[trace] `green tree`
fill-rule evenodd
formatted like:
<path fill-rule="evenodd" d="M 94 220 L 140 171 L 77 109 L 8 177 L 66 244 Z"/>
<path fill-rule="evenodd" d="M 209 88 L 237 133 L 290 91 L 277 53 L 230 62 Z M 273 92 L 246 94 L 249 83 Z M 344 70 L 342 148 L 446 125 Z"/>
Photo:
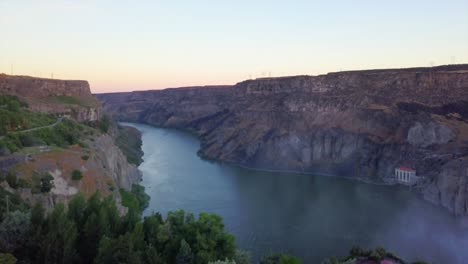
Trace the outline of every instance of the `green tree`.
<path fill-rule="evenodd" d="M 45 193 L 50 192 L 51 189 L 54 188 L 54 184 L 53 180 L 54 180 L 53 176 L 48 173 L 45 173 L 41 178 L 40 180 L 41 192 Z"/>
<path fill-rule="evenodd" d="M 260 260 L 260 264 L 300 264 L 301 262 L 297 257 L 291 256 L 284 254 L 275 254 L 268 256 L 264 257 Z"/>
<path fill-rule="evenodd" d="M 249 252 L 241 250 L 236 250 L 234 258 L 234 260 L 236 263 L 237 264 L 250 264 L 251 262 L 251 257 L 249 253 Z"/>
<path fill-rule="evenodd" d="M 106 236 L 102 239 L 99 248 L 99 253 L 94 263 L 104 264 L 125 263 L 137 264 L 142 263 L 141 258 L 141 252 L 134 249 L 133 241 L 130 233 L 126 234 L 115 239 L 112 239 Z"/>
<path fill-rule="evenodd" d="M 72 173 L 72 180 L 77 181 L 81 180 L 83 176 L 82 175 L 81 171 L 77 170 L 73 170 Z"/>
<path fill-rule="evenodd" d="M 188 243 L 183 239 L 182 239 L 180 243 L 180 248 L 176 258 L 176 263 L 179 264 L 192 264 L 193 262 L 193 255 L 190 247 Z"/>
<path fill-rule="evenodd" d="M 16 264 L 17 262 L 17 260 L 12 254 L 8 253 L 0 253 L 0 263 L 5 264 Z"/>
<path fill-rule="evenodd" d="M 11 171 L 8 171 L 6 178 L 6 180 L 9 186 L 14 189 L 18 188 L 18 180 L 15 172 Z"/>
<path fill-rule="evenodd" d="M 236 262 L 232 260 L 224 259 L 226 260 L 219 260 L 210 262 L 207 264 L 236 264 Z"/>
<path fill-rule="evenodd" d="M 3 220 L 0 224 L 0 247 L 9 252 L 13 252 L 17 249 L 25 244 L 27 231 L 29 230 L 30 218 L 30 214 L 25 212 L 17 211 L 6 214 Z"/>
<path fill-rule="evenodd" d="M 20 103 L 16 100 L 10 100 L 7 105 L 7 109 L 12 112 L 18 112 L 20 109 Z"/>
<path fill-rule="evenodd" d="M 73 198 L 72 198 L 68 205 L 68 210 L 67 215 L 70 220 L 74 222 L 78 230 L 82 230 L 86 220 L 85 217 L 85 212 L 87 205 L 86 198 L 85 200 L 84 196 L 80 193 Z"/>
<path fill-rule="evenodd" d="M 77 231 L 73 222 L 69 220 L 66 214 L 64 204 L 58 204 L 47 218 L 45 225 L 46 227 L 43 231 L 43 240 L 41 243 L 41 252 L 42 260 L 46 263 L 71 263 L 77 258 L 76 251 Z"/>

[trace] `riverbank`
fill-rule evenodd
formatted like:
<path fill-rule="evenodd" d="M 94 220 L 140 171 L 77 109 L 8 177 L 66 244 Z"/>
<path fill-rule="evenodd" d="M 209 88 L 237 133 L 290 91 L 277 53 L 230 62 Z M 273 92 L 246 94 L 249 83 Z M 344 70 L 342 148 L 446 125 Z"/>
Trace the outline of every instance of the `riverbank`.
<path fill-rule="evenodd" d="M 404 186 L 371 185 L 339 178 L 300 174 L 274 173 L 245 169 L 223 163 L 202 160 L 196 153 L 201 144 L 193 134 L 171 129 L 162 129 L 140 124 L 130 124 L 142 131 L 144 157 L 144 161 L 139 168 L 143 174 L 142 184 L 151 197 L 150 204 L 144 215 L 149 215 L 153 211 L 161 212 L 163 216 L 172 210 L 183 209 L 197 214 L 201 212 L 214 213 L 223 217 L 227 231 L 235 236 L 238 247 L 252 252 L 255 260 L 270 252 L 286 252 L 300 257 L 307 263 L 317 263 L 330 256 L 346 255 L 352 246 L 357 245 L 367 248 L 382 246 L 408 260 L 426 259 L 438 263 L 464 263 L 458 257 L 464 257 L 452 247 L 452 243 L 468 246 L 468 242 L 463 238 L 468 237 L 467 230 L 460 226 L 455 218 L 443 210 L 424 201 Z M 428 239 L 428 234 L 439 238 L 436 240 Z"/>

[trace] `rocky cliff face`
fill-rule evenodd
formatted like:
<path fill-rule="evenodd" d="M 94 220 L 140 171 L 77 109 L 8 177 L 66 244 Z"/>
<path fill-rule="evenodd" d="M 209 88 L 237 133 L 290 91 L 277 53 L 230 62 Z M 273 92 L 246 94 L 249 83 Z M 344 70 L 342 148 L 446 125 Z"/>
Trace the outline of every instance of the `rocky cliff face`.
<path fill-rule="evenodd" d="M 465 170 L 452 164 L 462 164 L 468 155 L 468 64 L 440 67 L 342 72 L 316 76 L 302 76 L 248 80 L 229 87 L 199 87 L 98 95 L 106 110 L 120 120 L 148 123 L 157 126 L 186 129 L 197 133 L 202 141 L 200 156 L 250 167 L 340 175 L 346 177 L 354 177 L 376 182 L 390 180 L 396 167 L 403 165 L 414 167 L 420 176 L 425 176 L 427 180 L 419 186 L 426 198 L 447 208 L 458 215 L 468 215 L 466 187 L 461 186 L 468 178 Z"/>
<path fill-rule="evenodd" d="M 89 85 L 87 81 L 74 81 L 38 78 L 26 76 L 11 76 L 0 73 L 0 95 L 13 95 L 19 97 L 22 101 L 26 102 L 31 110 L 40 112 L 57 114 L 70 116 L 80 122 L 87 121 L 95 121 L 99 119 L 100 113 L 100 106 L 98 101 L 91 94 Z"/>
<path fill-rule="evenodd" d="M 14 189 L 5 181 L 1 182 L 0 186 L 12 192 L 16 192 L 32 204 L 39 202 L 48 208 L 55 206 L 58 202 L 66 202 L 79 192 L 89 196 L 97 191 L 106 196 L 113 196 L 120 203 L 120 189 L 131 190 L 133 184 L 139 184 L 142 175 L 135 165 L 129 164 L 126 157 L 115 143 L 115 133 L 105 133 L 85 125 L 80 126 L 73 122 L 75 126 L 66 128 L 79 130 L 79 144 L 63 147 L 37 145 L 22 149 L 14 153 L 0 153 L 0 175 L 14 174 L 23 184 Z M 76 121 L 88 124 L 99 121 L 101 105 L 91 93 L 88 82 L 84 81 L 68 81 L 45 79 L 29 77 L 0 75 L 0 95 L 8 95 L 17 96 L 22 102 L 26 102 L 28 110 L 63 116 L 68 116 Z M 50 174 L 53 178 L 54 187 L 48 192 L 41 192 L 33 189 L 36 181 L 45 174 Z M 83 179 L 77 180 L 72 178 L 73 171 L 80 171 Z M 109 130 L 117 130 L 112 123 Z M 121 212 L 126 211 L 121 206 Z"/>

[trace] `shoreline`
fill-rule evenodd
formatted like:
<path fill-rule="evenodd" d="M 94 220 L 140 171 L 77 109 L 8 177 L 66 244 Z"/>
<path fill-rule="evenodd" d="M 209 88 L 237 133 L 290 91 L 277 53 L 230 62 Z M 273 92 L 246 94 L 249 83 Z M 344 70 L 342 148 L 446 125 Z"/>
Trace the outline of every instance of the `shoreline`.
<path fill-rule="evenodd" d="M 224 164 L 235 167 L 259 172 L 282 173 L 287 173 L 301 175 L 310 175 L 322 177 L 328 177 L 340 179 L 378 186 L 399 186 L 408 188 L 411 192 L 416 194 L 423 201 L 436 207 L 441 208 L 458 221 L 464 228 L 468 228 L 468 215 L 462 216 L 457 216 L 447 208 L 438 203 L 433 203 L 431 200 L 425 199 L 420 191 L 416 190 L 417 186 L 409 186 L 396 183 L 382 181 L 380 182 L 373 181 L 358 177 L 347 177 L 329 173 L 310 172 L 291 170 L 281 170 L 261 168 L 251 167 L 232 162 L 209 158 L 200 155 L 201 145 L 202 140 L 199 134 L 192 130 L 180 128 L 158 126 L 142 122 L 116 121 L 122 126 L 134 124 L 145 125 L 153 128 L 168 129 L 177 131 L 187 133 L 195 137 L 200 143 L 199 149 L 196 154 L 199 158 L 205 161 L 220 164 Z"/>

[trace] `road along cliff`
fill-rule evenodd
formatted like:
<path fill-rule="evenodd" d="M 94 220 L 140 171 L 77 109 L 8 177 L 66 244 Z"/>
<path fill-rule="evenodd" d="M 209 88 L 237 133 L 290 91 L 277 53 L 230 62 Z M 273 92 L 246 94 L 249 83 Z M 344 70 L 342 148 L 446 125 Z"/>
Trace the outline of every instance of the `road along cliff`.
<path fill-rule="evenodd" d="M 428 200 L 445 207 L 456 215 L 468 215 L 468 65 L 452 65 L 436 67 L 339 72 L 316 76 L 300 76 L 247 80 L 232 86 L 194 87 L 96 95 L 103 104 L 104 110 L 118 120 L 144 123 L 161 127 L 177 128 L 195 132 L 202 141 L 199 153 L 202 157 L 254 168 L 277 170 L 284 170 L 349 177 L 374 182 L 392 182 L 395 168 L 402 166 L 413 167 L 424 180 L 414 187 Z"/>

